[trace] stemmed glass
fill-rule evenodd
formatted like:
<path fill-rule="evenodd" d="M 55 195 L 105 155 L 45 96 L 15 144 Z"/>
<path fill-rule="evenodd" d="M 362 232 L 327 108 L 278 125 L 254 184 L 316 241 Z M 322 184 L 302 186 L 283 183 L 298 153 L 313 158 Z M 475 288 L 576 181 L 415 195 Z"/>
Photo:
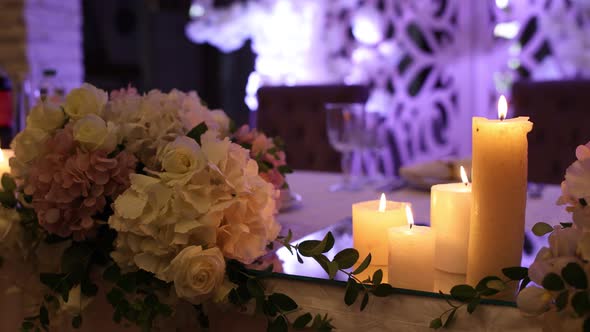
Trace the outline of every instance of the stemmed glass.
<path fill-rule="evenodd" d="M 351 176 L 353 157 L 354 151 L 361 150 L 363 143 L 363 137 L 365 122 L 364 104 L 360 103 L 334 103 L 325 105 L 327 120 L 327 133 L 329 141 L 333 148 L 341 153 L 341 170 L 343 175 L 341 183 L 330 186 L 330 191 L 355 190 L 361 189 L 359 183 L 353 181 Z"/>

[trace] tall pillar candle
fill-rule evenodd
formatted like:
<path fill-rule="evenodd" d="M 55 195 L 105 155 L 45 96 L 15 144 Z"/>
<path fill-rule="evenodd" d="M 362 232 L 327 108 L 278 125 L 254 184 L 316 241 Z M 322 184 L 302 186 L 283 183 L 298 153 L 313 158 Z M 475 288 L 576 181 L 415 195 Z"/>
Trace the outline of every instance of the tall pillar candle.
<path fill-rule="evenodd" d="M 370 252 L 372 256 L 371 265 L 376 266 L 386 266 L 388 258 L 388 249 L 387 230 L 392 227 L 404 225 L 407 225 L 407 220 L 405 212 L 405 206 L 409 204 L 390 201 L 386 201 L 385 197 L 382 193 L 381 200 L 377 200 L 357 203 L 352 206 L 353 241 L 354 247 L 359 253 L 361 262 Z"/>
<path fill-rule="evenodd" d="M 5 173 L 6 173 L 10 174 L 11 170 L 9 164 L 9 159 L 15 156 L 13 150 L 7 149 L 2 149 L 0 152 L 0 177 Z"/>
<path fill-rule="evenodd" d="M 499 102 L 499 120 L 490 120 L 478 117 L 473 118 L 472 134 L 473 138 L 472 189 L 472 204 L 468 254 L 467 283 L 474 285 L 482 278 L 489 275 L 501 276 L 502 267 L 520 266 L 524 239 L 527 175 L 527 157 L 528 149 L 527 134 L 532 128 L 532 122 L 528 121 L 528 117 L 520 117 L 512 119 L 505 119 L 506 103 Z"/>
<path fill-rule="evenodd" d="M 410 207 L 406 205 L 408 224 L 388 229 L 389 245 L 388 283 L 395 287 L 425 291 L 430 292 L 434 291 L 434 235 L 430 227 L 420 226 L 414 226 Z"/>
<path fill-rule="evenodd" d="M 467 258 L 471 212 L 471 186 L 468 181 L 464 168 L 461 165 L 461 176 L 464 183 L 453 183 L 436 185 L 431 187 L 431 226 L 435 233 L 435 268 L 447 272 L 459 274 L 465 274 L 467 266 Z"/>

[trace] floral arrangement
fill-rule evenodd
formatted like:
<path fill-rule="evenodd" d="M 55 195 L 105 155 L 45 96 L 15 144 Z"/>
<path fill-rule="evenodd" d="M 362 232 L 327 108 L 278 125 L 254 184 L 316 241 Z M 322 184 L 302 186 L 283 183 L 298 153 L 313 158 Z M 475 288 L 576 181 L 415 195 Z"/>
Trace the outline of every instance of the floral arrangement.
<path fill-rule="evenodd" d="M 536 236 L 548 235 L 548 247 L 541 248 L 530 268 L 518 267 L 510 267 L 503 270 L 504 278 L 490 276 L 483 279 L 474 287 L 467 285 L 457 285 L 451 289 L 449 301 L 450 308 L 431 322 L 431 327 L 436 329 L 449 326 L 452 322 L 458 309 L 466 305 L 468 313 L 474 312 L 482 298 L 492 296 L 507 289 L 509 283 L 520 283 L 517 298 L 517 305 L 523 314 L 530 316 L 543 315 L 546 330 L 565 331 L 590 331 L 590 290 L 589 285 L 590 265 L 590 208 L 587 204 L 590 200 L 590 142 L 585 145 L 578 146 L 576 153 L 577 160 L 567 168 L 564 180 L 561 185 L 562 193 L 556 204 L 566 206 L 566 210 L 572 214 L 572 223 L 561 223 L 557 227 L 542 222 L 535 224 L 532 230 Z"/>
<path fill-rule="evenodd" d="M 33 313 L 22 324 L 22 331 L 46 330 L 68 317 L 74 327 L 81 327 L 84 309 L 100 291 L 113 307 L 113 320 L 132 323 L 147 331 L 174 313 L 177 303 L 190 303 L 199 311 L 207 301 L 241 303 L 245 300 L 241 289 L 254 274 L 245 268 L 266 254 L 282 228 L 275 219 L 278 190 L 286 186 L 284 174 L 289 172 L 281 146 L 263 134 L 245 127 L 232 134 L 229 119 L 223 111 L 207 109 L 195 92 L 185 93 L 175 90 L 165 93 L 155 90 L 141 96 L 132 87 L 107 94 L 88 83 L 68 93 L 61 106 L 48 101 L 38 103 L 27 116 L 27 128 L 16 136 L 12 144 L 15 155 L 10 161 L 12 175 L 3 175 L 0 196 L 0 243 L 4 261 L 28 266 L 30 279 L 15 281 L 16 287 L 27 295 Z M 271 294 L 268 301 L 277 308 L 274 315 L 293 301 L 284 294 Z M 314 324 L 329 327 L 328 321 L 320 317 Z"/>

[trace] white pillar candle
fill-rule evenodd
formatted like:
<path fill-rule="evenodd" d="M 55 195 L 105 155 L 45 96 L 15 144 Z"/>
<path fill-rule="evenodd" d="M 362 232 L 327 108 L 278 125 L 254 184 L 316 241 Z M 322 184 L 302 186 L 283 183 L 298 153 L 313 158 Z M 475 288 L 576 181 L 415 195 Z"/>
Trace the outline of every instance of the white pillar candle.
<path fill-rule="evenodd" d="M 457 183 L 443 184 L 432 186 L 431 191 L 431 226 L 435 233 L 435 268 L 447 272 L 461 274 L 465 274 L 467 266 L 467 257 L 469 236 L 471 203 L 471 186 L 468 181 L 464 168 L 461 165 L 461 176 L 464 183 Z"/>
<path fill-rule="evenodd" d="M 388 282 L 394 287 L 418 290 L 432 292 L 434 288 L 434 235 L 430 227 L 420 226 L 414 226 L 411 208 L 406 205 L 408 224 L 403 226 L 393 227 L 388 231 L 389 249 Z"/>
<path fill-rule="evenodd" d="M 1 150 L 0 151 L 0 176 L 6 173 L 10 174 L 10 172 L 9 159 L 14 156 L 14 154 L 13 150 L 7 149 L 3 149 Z"/>
<path fill-rule="evenodd" d="M 503 96 L 499 102 L 499 120 L 491 120 L 477 117 L 473 118 L 472 205 L 468 255 L 467 284 L 475 285 L 482 278 L 489 275 L 502 276 L 502 267 L 520 266 L 524 239 L 527 175 L 527 134 L 533 126 L 526 116 L 505 120 L 507 106 Z"/>
<path fill-rule="evenodd" d="M 353 204 L 352 209 L 353 239 L 354 247 L 359 253 L 361 262 L 370 252 L 372 256 L 371 265 L 376 266 L 386 266 L 388 254 L 387 230 L 392 227 L 397 226 L 406 225 L 407 221 L 405 211 L 405 206 L 409 204 L 390 201 L 386 201 L 385 195 L 383 193 L 380 200 L 369 201 Z"/>

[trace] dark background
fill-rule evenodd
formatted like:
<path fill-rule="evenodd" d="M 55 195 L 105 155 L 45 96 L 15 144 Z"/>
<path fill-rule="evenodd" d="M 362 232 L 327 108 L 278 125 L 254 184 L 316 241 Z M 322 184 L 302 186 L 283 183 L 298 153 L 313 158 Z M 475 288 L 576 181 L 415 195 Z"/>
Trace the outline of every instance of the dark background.
<path fill-rule="evenodd" d="M 157 89 L 168 91 L 174 88 L 185 91 L 196 90 L 203 100 L 212 108 L 223 108 L 237 124 L 248 123 L 248 109 L 244 102 L 245 90 L 248 74 L 253 71 L 255 56 L 251 50 L 249 42 L 235 52 L 224 54 L 209 44 L 194 44 L 185 36 L 185 27 L 189 19 L 190 0 L 164 0 L 160 1 L 148 0 L 83 0 L 83 28 L 85 80 L 107 91 L 124 87 L 130 84 L 142 92 Z M 218 7 L 226 6 L 235 0 L 217 0 L 214 5 Z"/>

